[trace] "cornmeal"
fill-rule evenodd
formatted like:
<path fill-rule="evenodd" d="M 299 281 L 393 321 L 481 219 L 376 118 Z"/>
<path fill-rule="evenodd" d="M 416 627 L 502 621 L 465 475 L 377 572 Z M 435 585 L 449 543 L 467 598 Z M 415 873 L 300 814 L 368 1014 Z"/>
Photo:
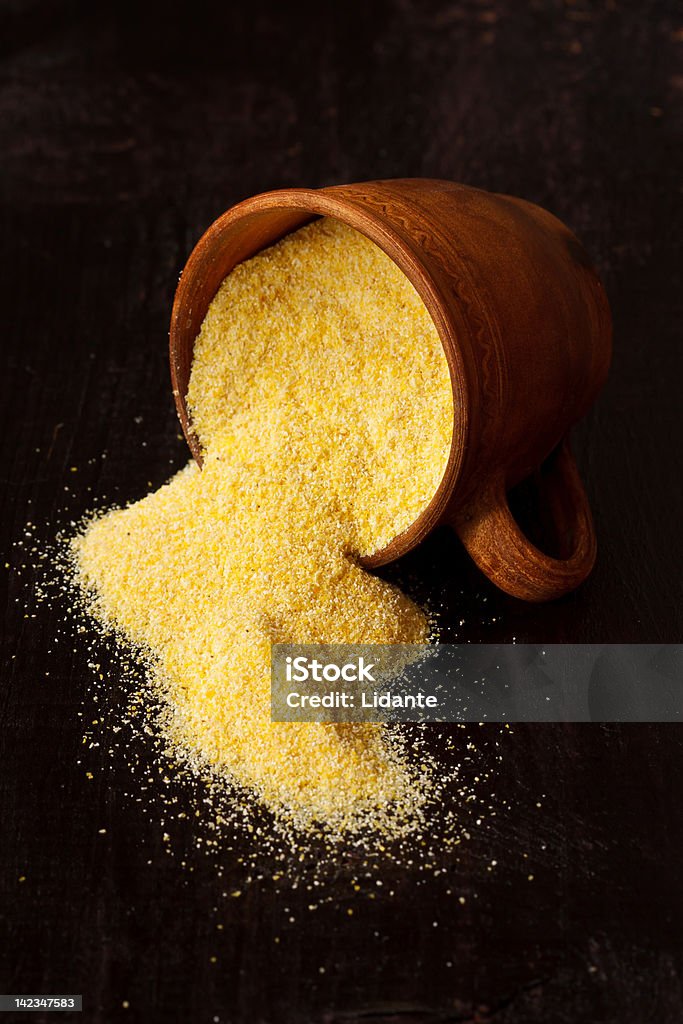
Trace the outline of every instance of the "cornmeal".
<path fill-rule="evenodd" d="M 430 501 L 444 473 L 451 442 L 453 411 L 448 367 L 437 332 L 421 299 L 396 265 L 371 241 L 340 222 L 320 218 L 238 267 L 224 281 L 211 304 L 196 341 L 188 398 L 192 422 L 205 454 L 201 472 L 193 462 L 165 486 L 128 508 L 116 509 L 93 522 L 74 543 L 78 577 L 91 600 L 95 616 L 148 655 L 154 684 L 166 700 L 168 740 L 189 758 L 252 790 L 276 812 L 343 830 L 370 824 L 385 830 L 418 813 L 425 795 L 417 774 L 389 743 L 383 726 L 270 723 L 270 643 L 421 643 L 431 635 L 427 615 L 397 588 L 360 567 L 358 558 L 380 549 L 411 524 Z"/>

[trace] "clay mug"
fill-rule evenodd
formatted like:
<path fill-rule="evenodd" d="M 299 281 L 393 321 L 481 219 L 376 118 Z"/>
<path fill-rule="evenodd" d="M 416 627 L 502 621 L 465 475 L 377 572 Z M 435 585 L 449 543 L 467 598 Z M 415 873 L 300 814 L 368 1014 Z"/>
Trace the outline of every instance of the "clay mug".
<path fill-rule="evenodd" d="M 441 339 L 450 370 L 454 403 L 453 434 L 449 459 L 440 485 L 419 518 L 385 547 L 363 561 L 369 567 L 378 567 L 412 550 L 437 524 L 452 524 L 477 565 L 502 591 L 530 601 L 556 598 L 576 588 L 592 570 L 597 550 L 590 508 L 566 439 L 571 426 L 587 411 L 605 381 L 611 356 L 611 317 L 604 290 L 582 247 L 568 228 L 548 212 L 524 200 L 440 180 L 396 179 L 313 189 L 289 188 L 257 195 L 233 206 L 212 224 L 193 250 L 177 286 L 170 329 L 171 374 L 177 410 L 191 451 L 201 465 L 201 450 L 188 416 L 186 401 L 194 342 L 209 305 L 224 278 L 238 264 L 318 216 L 333 216 L 365 234 L 384 250 L 407 275 L 428 308 Z M 542 466 L 562 557 L 551 557 L 529 542 L 510 512 L 506 492 Z"/>

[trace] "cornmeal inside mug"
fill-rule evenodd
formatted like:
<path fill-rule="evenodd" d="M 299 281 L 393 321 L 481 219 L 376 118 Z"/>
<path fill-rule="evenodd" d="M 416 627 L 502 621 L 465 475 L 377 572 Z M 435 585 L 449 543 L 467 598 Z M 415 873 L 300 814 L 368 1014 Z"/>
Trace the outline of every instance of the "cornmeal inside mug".
<path fill-rule="evenodd" d="M 223 282 L 207 313 L 195 345 L 188 400 L 193 426 L 204 450 L 204 469 L 191 464 L 161 489 L 126 509 L 115 509 L 96 521 L 73 543 L 79 580 L 91 599 L 95 615 L 149 655 L 154 684 L 166 700 L 168 739 L 189 757 L 256 791 L 273 808 L 303 822 L 321 821 L 340 830 L 369 824 L 388 831 L 417 816 L 425 797 L 423 778 L 388 744 L 383 726 L 270 723 L 270 646 L 271 642 L 423 643 L 431 634 L 427 616 L 404 593 L 358 566 L 358 557 L 382 548 L 425 510 L 443 475 L 450 450 L 453 410 L 448 367 L 436 329 L 420 297 L 398 267 L 372 241 L 340 222 L 321 218 L 237 267 Z"/>

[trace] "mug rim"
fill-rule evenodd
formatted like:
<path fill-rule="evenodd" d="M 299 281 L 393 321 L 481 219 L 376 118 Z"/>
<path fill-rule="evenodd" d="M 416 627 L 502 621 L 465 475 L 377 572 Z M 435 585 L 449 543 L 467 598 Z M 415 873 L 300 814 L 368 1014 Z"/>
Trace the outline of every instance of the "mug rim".
<path fill-rule="evenodd" d="M 345 223 L 370 239 L 399 267 L 419 294 L 438 333 L 448 365 L 453 404 L 453 425 L 447 462 L 441 480 L 430 500 L 413 522 L 381 549 L 358 559 L 367 568 L 379 567 L 400 557 L 417 546 L 444 518 L 464 465 L 470 424 L 468 383 L 464 358 L 457 337 L 461 332 L 470 333 L 465 318 L 460 316 L 456 334 L 449 303 L 418 247 L 392 225 L 390 215 L 384 216 L 344 193 L 344 185 L 318 189 L 286 188 L 260 193 L 238 202 L 213 221 L 193 248 L 180 277 L 173 303 L 170 333 L 171 375 L 175 402 L 185 438 L 196 461 L 201 466 L 201 449 L 189 418 L 185 394 L 181 393 L 178 367 L 173 355 L 181 346 L 181 335 L 187 330 L 183 315 L 187 304 L 196 296 L 194 284 L 203 267 L 207 254 L 216 244 L 226 229 L 233 229 L 238 221 L 256 214 L 285 209 L 296 210 L 315 216 L 329 216 Z M 298 228 L 294 228 L 260 245 L 240 262 L 252 257 Z"/>

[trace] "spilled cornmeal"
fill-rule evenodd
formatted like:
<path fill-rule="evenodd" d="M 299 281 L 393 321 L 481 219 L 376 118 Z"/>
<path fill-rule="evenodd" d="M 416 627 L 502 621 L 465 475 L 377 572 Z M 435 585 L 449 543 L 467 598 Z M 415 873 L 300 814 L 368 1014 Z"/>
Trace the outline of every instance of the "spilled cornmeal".
<path fill-rule="evenodd" d="M 169 708 L 164 722 L 168 741 L 194 763 L 209 766 L 254 792 L 275 811 L 301 824 L 316 822 L 342 831 L 370 824 L 380 830 L 394 829 L 418 815 L 426 797 L 424 775 L 389 744 L 384 726 L 270 723 L 270 643 L 275 642 L 423 642 L 431 635 L 427 615 L 397 588 L 359 567 L 357 557 L 380 549 L 416 519 L 432 497 L 444 471 L 450 446 L 453 415 L 448 369 L 436 330 L 417 292 L 391 260 L 366 237 L 331 219 L 320 219 L 238 267 L 226 278 L 210 307 L 196 342 L 188 399 L 193 425 L 204 449 L 204 469 L 192 463 L 165 486 L 130 507 L 111 511 L 91 524 L 73 544 L 78 579 L 98 620 L 147 655 L 154 686 Z"/>

